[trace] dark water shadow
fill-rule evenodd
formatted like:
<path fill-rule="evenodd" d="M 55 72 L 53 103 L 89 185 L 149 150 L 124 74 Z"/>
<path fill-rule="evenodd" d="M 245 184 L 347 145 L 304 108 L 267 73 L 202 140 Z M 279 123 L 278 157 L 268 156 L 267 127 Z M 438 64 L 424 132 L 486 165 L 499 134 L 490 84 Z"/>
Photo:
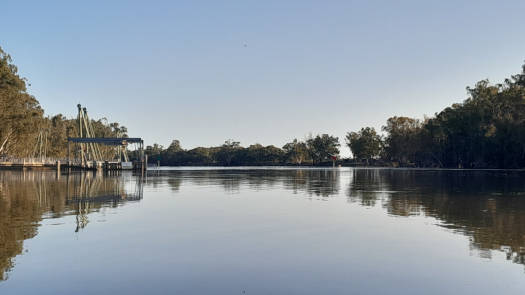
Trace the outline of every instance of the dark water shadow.
<path fill-rule="evenodd" d="M 23 242 L 37 235 L 39 226 L 43 219 L 56 218 L 75 214 L 76 224 L 72 231 L 78 232 L 89 224 L 89 213 L 97 212 L 104 207 L 116 207 L 131 201 L 139 201 L 142 197 L 142 182 L 131 175 L 105 175 L 87 172 L 58 175 L 52 171 L 27 170 L 23 171 L 0 171 L 0 280 L 7 280 L 7 274 L 14 266 L 14 257 L 23 253 Z M 129 182 L 133 182 L 130 189 Z"/>
<path fill-rule="evenodd" d="M 391 170 L 354 170 L 352 178 L 346 193 L 350 202 L 356 202 L 364 206 L 374 206 L 379 202 L 389 215 L 396 217 L 407 217 L 417 215 L 429 216 L 438 220 L 437 225 L 469 238 L 471 249 L 477 252 L 480 257 L 491 258 L 492 250 L 503 251 L 509 261 L 525 265 L 525 172 L 519 171 L 445 171 Z"/>

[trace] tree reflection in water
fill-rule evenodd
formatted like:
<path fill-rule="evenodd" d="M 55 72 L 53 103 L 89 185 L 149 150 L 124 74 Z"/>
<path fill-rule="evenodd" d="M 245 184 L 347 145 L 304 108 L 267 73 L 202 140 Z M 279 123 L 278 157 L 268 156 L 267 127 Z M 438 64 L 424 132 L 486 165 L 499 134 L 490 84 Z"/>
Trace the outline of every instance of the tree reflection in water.
<path fill-rule="evenodd" d="M 338 194 L 340 187 L 340 171 L 336 169 L 270 169 L 224 169 L 168 170 L 152 173 L 155 177 L 148 178 L 147 183 L 149 186 L 156 187 L 165 183 L 174 191 L 177 192 L 182 184 L 187 181 L 196 186 L 222 186 L 227 193 L 239 193 L 243 187 L 252 190 L 266 190 L 274 188 L 281 188 L 292 190 L 294 194 L 301 193 L 305 193 L 310 196 L 327 197 Z"/>
<path fill-rule="evenodd" d="M 141 200 L 142 196 L 142 181 L 129 175 L 102 175 L 101 173 L 83 172 L 59 175 L 52 171 L 28 170 L 24 171 L 0 171 L 0 280 L 5 280 L 8 272 L 14 267 L 13 257 L 22 253 L 24 240 L 33 238 L 38 232 L 38 226 L 43 219 L 50 218 L 58 218 L 68 215 L 76 215 L 76 225 L 75 232 L 77 232 L 88 224 L 88 213 L 99 211 L 102 207 L 115 207 L 124 202 Z M 134 182 L 133 188 L 128 188 L 130 182 Z"/>
<path fill-rule="evenodd" d="M 197 187 L 218 187 L 231 194 L 253 191 L 280 190 L 307 197 L 328 200 L 330 196 L 346 195 L 348 201 L 367 207 L 381 206 L 392 217 L 409 217 L 415 215 L 422 215 L 435 218 L 440 226 L 470 238 L 472 248 L 481 256 L 490 258 L 493 250 L 506 252 L 508 260 L 525 265 L 525 172 L 493 171 L 425 170 L 382 169 L 200 169 L 192 170 L 151 171 L 145 181 L 149 189 L 168 186 L 175 194 L 185 185 Z M 85 228 L 89 221 L 89 213 L 98 211 L 104 207 L 116 207 L 128 201 L 136 201 L 142 198 L 142 179 L 129 174 L 104 176 L 100 174 L 84 173 L 64 174 L 58 177 L 53 171 L 0 171 L 0 279 L 5 279 L 8 271 L 12 269 L 14 257 L 22 253 L 24 240 L 34 237 L 42 220 L 70 215 L 76 215 L 76 232 Z M 341 192 L 342 179 L 348 188 Z"/>
<path fill-rule="evenodd" d="M 525 265 L 525 181 L 524 183 L 525 172 L 509 171 L 414 170 L 380 169 L 363 170 L 355 169 L 347 193 L 349 201 L 359 203 L 365 206 L 373 206 L 379 201 L 390 215 L 405 217 L 415 215 L 423 215 L 435 218 L 439 221 L 438 225 L 469 237 L 472 249 L 477 251 L 481 257 L 491 258 L 491 250 L 505 251 L 508 260 Z"/>
<path fill-rule="evenodd" d="M 517 263 L 525 264 L 525 181 L 525 172 L 509 171 L 437 170 L 383 169 L 351 169 L 350 179 L 346 193 L 350 202 L 354 202 L 366 207 L 381 205 L 389 215 L 397 217 L 407 217 L 417 215 L 423 215 L 435 218 L 439 221 L 438 225 L 469 237 L 472 249 L 477 251 L 481 257 L 490 257 L 492 250 L 504 251 L 509 259 Z M 197 186 L 220 186 L 228 193 L 238 193 L 244 188 L 252 190 L 265 190 L 276 188 L 290 190 L 295 194 L 303 193 L 308 196 L 327 197 L 339 194 L 341 173 L 338 169 L 213 169 L 211 170 L 180 170 L 162 171 L 158 176 L 148 180 L 148 185 L 156 186 L 160 183 L 166 183 L 176 192 L 185 181 Z"/>

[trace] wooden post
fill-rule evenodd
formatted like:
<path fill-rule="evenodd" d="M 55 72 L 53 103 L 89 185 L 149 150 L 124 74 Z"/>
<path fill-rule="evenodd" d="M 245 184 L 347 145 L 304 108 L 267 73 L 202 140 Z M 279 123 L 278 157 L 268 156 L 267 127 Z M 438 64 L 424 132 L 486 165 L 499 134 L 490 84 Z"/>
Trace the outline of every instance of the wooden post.
<path fill-rule="evenodd" d="M 79 104 L 77 105 L 78 109 L 78 121 L 79 135 L 81 139 L 83 136 L 81 118 L 81 105 Z M 81 166 L 83 169 L 84 165 L 84 148 L 82 143 L 80 143 L 81 162 Z"/>
<path fill-rule="evenodd" d="M 58 161 L 56 161 L 56 178 L 59 179 L 60 179 L 61 169 L 61 163 L 58 159 Z"/>
<path fill-rule="evenodd" d="M 145 157 L 142 157 L 142 161 L 140 163 L 141 174 L 143 177 L 145 170 Z"/>

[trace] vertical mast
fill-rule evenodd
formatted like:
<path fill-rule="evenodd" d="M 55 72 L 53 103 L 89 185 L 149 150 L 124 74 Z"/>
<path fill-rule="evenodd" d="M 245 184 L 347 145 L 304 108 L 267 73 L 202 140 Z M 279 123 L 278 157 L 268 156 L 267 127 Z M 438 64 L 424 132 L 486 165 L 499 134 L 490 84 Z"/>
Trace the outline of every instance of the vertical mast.
<path fill-rule="evenodd" d="M 81 105 L 79 104 L 77 105 L 78 109 L 78 121 L 79 137 L 82 138 L 83 136 L 82 128 L 81 115 Z M 83 143 L 80 143 L 81 162 L 81 166 L 84 166 L 84 150 Z"/>

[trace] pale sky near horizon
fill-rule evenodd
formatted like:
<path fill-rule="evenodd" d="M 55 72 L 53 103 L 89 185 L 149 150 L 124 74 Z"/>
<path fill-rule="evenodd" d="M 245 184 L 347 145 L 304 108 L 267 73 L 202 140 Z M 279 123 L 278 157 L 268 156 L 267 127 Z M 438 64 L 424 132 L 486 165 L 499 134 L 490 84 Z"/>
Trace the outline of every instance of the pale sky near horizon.
<path fill-rule="evenodd" d="M 389 116 L 400 115 L 422 118 L 466 98 L 465 87 L 487 78 L 496 83 L 520 71 L 525 57 L 525 17 L 525 1 L 217 1 L 7 1 L 1 3 L 0 46 L 11 55 L 20 72 L 31 84 L 29 91 L 38 99 L 48 115 L 59 113 L 74 117 L 78 102 L 86 106 L 91 117 L 105 117 L 128 127 L 130 136 L 143 137 L 148 145 L 156 142 L 166 146 L 174 139 L 179 139 L 184 148 L 221 145 L 226 139 L 238 140 L 244 146 L 256 143 L 280 146 L 294 138 L 302 139 L 310 133 L 327 133 L 338 136 L 343 146 L 345 133 L 369 125 L 379 130 Z M 348 154 L 348 148 L 342 147 L 343 154 Z"/>

